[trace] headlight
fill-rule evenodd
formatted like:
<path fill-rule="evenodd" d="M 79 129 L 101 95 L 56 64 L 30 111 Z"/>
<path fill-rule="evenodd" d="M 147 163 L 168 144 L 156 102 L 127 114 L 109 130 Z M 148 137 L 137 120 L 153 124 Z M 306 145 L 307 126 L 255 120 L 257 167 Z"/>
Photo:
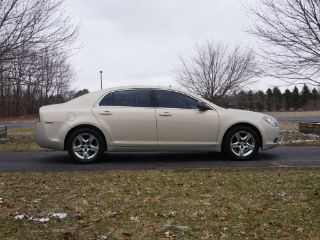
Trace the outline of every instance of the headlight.
<path fill-rule="evenodd" d="M 279 126 L 278 121 L 274 118 L 270 116 L 265 115 L 263 118 L 263 120 L 269 124 L 274 127 L 278 127 Z"/>

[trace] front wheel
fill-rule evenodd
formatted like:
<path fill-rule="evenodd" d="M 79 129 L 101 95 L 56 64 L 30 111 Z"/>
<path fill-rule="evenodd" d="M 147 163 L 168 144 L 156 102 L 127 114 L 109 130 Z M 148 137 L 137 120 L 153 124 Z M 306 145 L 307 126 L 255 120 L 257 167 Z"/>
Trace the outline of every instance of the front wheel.
<path fill-rule="evenodd" d="M 70 157 L 80 163 L 92 163 L 97 161 L 103 157 L 104 152 L 106 148 L 105 142 L 103 138 L 99 132 L 93 129 L 87 128 L 82 128 L 73 132 L 68 139 L 67 147 Z"/>
<path fill-rule="evenodd" d="M 259 136 L 258 135 L 256 131 L 249 127 L 243 126 L 244 127 L 239 126 L 241 127 L 236 127 L 232 129 L 227 133 L 225 142 L 224 143 L 224 148 L 226 153 L 234 159 L 239 160 L 249 160 L 253 158 L 258 152 L 260 144 Z"/>

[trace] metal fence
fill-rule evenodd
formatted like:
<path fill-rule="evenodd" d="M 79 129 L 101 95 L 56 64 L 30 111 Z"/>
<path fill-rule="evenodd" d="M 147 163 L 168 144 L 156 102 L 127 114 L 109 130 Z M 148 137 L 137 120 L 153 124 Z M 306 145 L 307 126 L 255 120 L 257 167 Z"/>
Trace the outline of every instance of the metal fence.
<path fill-rule="evenodd" d="M 6 140 L 7 138 L 7 127 L 5 126 L 0 126 L 0 140 Z"/>

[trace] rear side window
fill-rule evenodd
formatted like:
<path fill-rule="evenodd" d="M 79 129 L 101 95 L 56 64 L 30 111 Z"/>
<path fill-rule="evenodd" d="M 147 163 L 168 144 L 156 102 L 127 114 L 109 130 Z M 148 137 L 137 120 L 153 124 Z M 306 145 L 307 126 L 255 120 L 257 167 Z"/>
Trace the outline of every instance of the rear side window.
<path fill-rule="evenodd" d="M 123 91 L 118 91 L 111 93 L 107 94 L 101 101 L 99 105 L 102 106 L 118 106 L 139 107 L 151 107 L 151 103 L 150 92 L 149 90 L 125 90 Z"/>
<path fill-rule="evenodd" d="M 107 94 L 100 102 L 99 105 L 102 106 L 113 106 L 113 93 L 111 93 Z"/>
<path fill-rule="evenodd" d="M 199 101 L 193 98 L 183 94 L 171 91 L 159 90 L 156 91 L 156 98 L 158 105 L 158 107 L 163 108 L 172 108 L 191 109 L 197 109 L 197 106 Z"/>

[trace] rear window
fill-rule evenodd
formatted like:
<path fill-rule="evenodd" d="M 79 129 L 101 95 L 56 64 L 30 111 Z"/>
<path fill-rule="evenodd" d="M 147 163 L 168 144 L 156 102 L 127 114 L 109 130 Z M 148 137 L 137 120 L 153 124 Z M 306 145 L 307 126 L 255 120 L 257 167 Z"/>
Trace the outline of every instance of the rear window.
<path fill-rule="evenodd" d="M 126 90 L 122 91 L 118 91 L 107 94 L 101 101 L 99 105 L 102 106 L 118 106 L 139 107 L 151 107 L 151 103 L 150 92 L 149 90 Z"/>

